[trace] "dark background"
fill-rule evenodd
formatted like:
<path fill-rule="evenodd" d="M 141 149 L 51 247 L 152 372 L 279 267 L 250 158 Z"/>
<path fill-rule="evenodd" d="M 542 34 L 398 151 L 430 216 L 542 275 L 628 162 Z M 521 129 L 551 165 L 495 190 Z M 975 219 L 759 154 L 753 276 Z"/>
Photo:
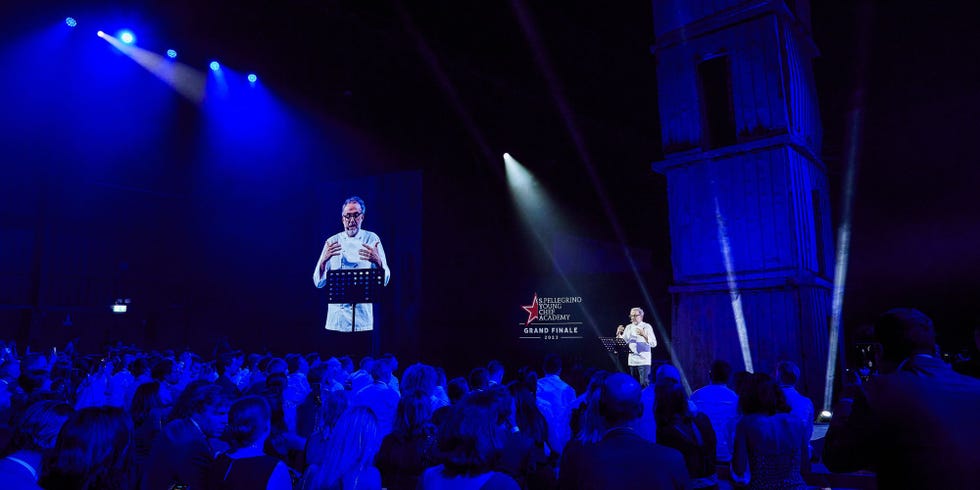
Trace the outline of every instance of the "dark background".
<path fill-rule="evenodd" d="M 670 249 L 665 182 L 649 165 L 661 157 L 650 2 L 268 1 L 116 1 L 4 2 L 0 50 L 0 295 L 2 336 L 39 344 L 79 337 L 92 348 L 116 338 L 156 347 L 189 345 L 206 353 L 223 336 L 245 349 L 334 351 L 345 342 L 322 331 L 322 299 L 310 285 L 311 268 L 324 238 L 340 229 L 327 218 L 340 202 L 318 185 L 408 172 L 420 176 L 421 201 L 409 199 L 386 226 L 417 220 L 420 244 L 417 271 L 393 273 L 393 282 L 411 277 L 422 285 L 398 291 L 398 301 L 417 306 L 413 323 L 393 325 L 382 347 L 407 359 L 437 359 L 446 366 L 482 364 L 491 358 L 530 359 L 541 346 L 517 342 L 518 326 L 533 293 L 564 295 L 550 252 L 582 236 L 598 245 L 590 253 L 559 255 L 558 268 L 603 260 L 601 250 L 618 248 L 617 224 L 637 257 L 645 298 L 632 272 L 622 269 L 599 274 L 587 267 L 568 276 L 575 292 L 586 297 L 596 328 L 611 329 L 635 303 L 655 307 L 669 324 Z M 857 179 L 844 315 L 845 330 L 852 332 L 884 309 L 901 305 L 921 308 L 936 320 L 946 350 L 962 348 L 978 318 L 975 305 L 980 278 L 980 203 L 975 188 L 980 178 L 975 152 L 980 102 L 980 40 L 974 24 L 979 10 L 973 2 L 944 2 L 941 7 L 906 1 L 887 2 L 831 0 L 813 3 L 813 37 L 822 54 L 815 63 L 836 227 L 840 222 L 849 149 L 856 144 Z M 188 102 L 93 35 L 98 28 L 110 33 L 125 26 L 137 32 L 139 46 L 158 53 L 174 47 L 182 63 L 203 68 L 216 58 L 232 73 L 257 72 L 263 95 L 239 101 L 256 119 Z M 503 176 L 503 152 L 513 154 L 537 176 L 558 213 L 544 249 L 518 216 Z M 364 226 L 381 234 L 390 260 L 414 249 L 371 227 L 383 218 L 374 214 Z M 111 316 L 105 306 L 118 297 L 133 297 L 132 315 Z M 522 29 L 514 5 L 527 9 L 533 37 Z M 561 345 L 573 356 L 590 350 L 581 343 Z M 70 33 L 62 21 L 69 14 L 80 22 Z M 860 111 L 863 124 L 854 133 L 853 111 Z M 862 38 L 869 42 L 866 60 L 859 55 Z"/>

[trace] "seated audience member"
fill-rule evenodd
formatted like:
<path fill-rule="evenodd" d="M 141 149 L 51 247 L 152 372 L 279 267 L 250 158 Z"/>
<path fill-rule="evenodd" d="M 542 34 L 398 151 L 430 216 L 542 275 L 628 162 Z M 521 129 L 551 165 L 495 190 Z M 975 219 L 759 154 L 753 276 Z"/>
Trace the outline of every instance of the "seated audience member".
<path fill-rule="evenodd" d="M 150 372 L 149 364 L 145 358 L 141 357 L 134 359 L 130 365 L 130 372 L 134 378 L 133 383 L 128 386 L 124 395 L 124 400 L 125 408 L 130 409 L 136 389 L 143 384 L 153 381 Z"/>
<path fill-rule="evenodd" d="M 403 374 L 401 384 L 402 392 L 407 393 L 415 391 L 420 391 L 429 399 L 430 405 L 430 412 L 435 410 L 444 405 L 443 401 L 435 395 L 438 381 L 438 376 L 436 370 L 431 366 L 421 363 L 417 363 L 407 368 Z"/>
<path fill-rule="evenodd" d="M 707 415 L 701 412 L 690 412 L 687 395 L 682 386 L 677 381 L 668 378 L 656 384 L 656 404 L 654 409 L 657 426 L 657 443 L 678 450 L 684 457 L 693 489 L 717 489 L 719 485 L 715 468 L 716 448 L 716 436 Z"/>
<path fill-rule="evenodd" d="M 413 490 L 417 487 L 419 477 L 425 469 L 436 464 L 436 449 L 435 430 L 431 423 L 432 406 L 430 396 L 421 391 L 405 392 L 399 402 L 392 432 L 384 437 L 379 451 L 375 459 L 375 463 L 381 473 L 383 487 L 392 490 Z M 404 378 L 407 384 L 410 367 L 406 372 Z"/>
<path fill-rule="evenodd" d="M 598 409 L 598 404 L 602 387 L 606 378 L 610 373 L 603 370 L 597 370 L 592 375 L 584 393 L 573 402 L 575 406 L 572 413 L 570 424 L 573 436 L 572 442 L 580 445 L 598 442 L 605 430 L 604 423 Z"/>
<path fill-rule="evenodd" d="M 526 366 L 518 369 L 516 375 L 514 383 L 518 383 L 535 395 L 536 405 L 548 424 L 548 435 L 547 440 L 549 447 L 553 450 L 560 445 L 561 434 L 562 430 L 560 427 L 562 423 L 561 419 L 559 418 L 560 408 L 553 406 L 551 402 L 546 398 L 542 397 L 538 392 L 538 377 L 535 371 Z"/>
<path fill-rule="evenodd" d="M 341 362 L 335 358 L 331 358 L 324 362 L 326 368 L 321 383 L 321 389 L 327 391 L 344 391 L 344 386 L 343 382 L 346 378 Z"/>
<path fill-rule="evenodd" d="M 505 371 L 504 365 L 500 361 L 496 360 L 491 360 L 488 364 L 486 368 L 488 372 L 489 380 L 490 385 L 495 385 L 502 384 Z"/>
<path fill-rule="evenodd" d="M 5 448 L 10 440 L 12 436 L 11 418 L 13 413 L 13 396 L 8 385 L 0 384 L 0 448 Z"/>
<path fill-rule="evenodd" d="M 288 462 L 291 467 L 301 467 L 300 462 L 306 443 L 305 439 L 295 433 L 297 407 L 293 407 L 284 401 L 284 394 L 287 388 L 288 380 L 284 373 L 271 373 L 266 379 L 266 390 L 260 394 L 268 401 L 271 412 L 271 433 L 265 444 L 265 449 L 267 453 Z"/>
<path fill-rule="evenodd" d="M 653 382 L 644 388 L 641 394 L 641 400 L 645 410 L 635 425 L 635 427 L 638 433 L 652 442 L 657 442 L 656 436 L 657 432 L 657 425 L 654 414 L 652 409 L 646 409 L 648 407 L 654 407 L 656 403 L 656 384 L 665 380 L 670 379 L 680 383 L 680 374 L 678 369 L 671 364 L 662 364 L 657 368 L 653 374 Z M 688 400 L 690 412 L 695 412 L 698 410 L 692 401 Z"/>
<path fill-rule="evenodd" d="M 107 405 L 123 408 L 128 408 L 127 401 L 127 393 L 131 393 L 131 388 L 135 382 L 135 378 L 130 371 L 130 365 L 132 361 L 132 356 L 127 355 L 119 358 L 115 365 L 115 371 L 108 380 Z"/>
<path fill-rule="evenodd" d="M 144 490 L 168 490 L 177 485 L 184 485 L 190 488 L 205 488 L 207 472 L 217 452 L 213 449 L 212 441 L 221 437 L 227 425 L 227 414 L 229 403 L 222 389 L 215 384 L 205 381 L 194 381 L 189 384 L 179 398 L 171 411 L 169 420 L 154 441 L 143 473 L 142 486 Z"/>
<path fill-rule="evenodd" d="M 556 424 L 552 431 L 555 435 L 555 446 L 551 449 L 560 454 L 565 445 L 571 437 L 570 422 L 571 405 L 576 397 L 574 390 L 561 378 L 562 366 L 561 357 L 553 353 L 545 356 L 543 367 L 544 376 L 537 380 L 537 396 L 546 400 L 550 403 L 553 409 L 555 420 L 551 423 Z"/>
<path fill-rule="evenodd" d="M 741 396 L 742 392 L 745 388 L 753 374 L 749 372 L 743 370 L 733 373 L 732 378 L 732 388 L 736 395 Z"/>
<path fill-rule="evenodd" d="M 287 387 L 284 393 L 284 401 L 289 405 L 298 407 L 307 397 L 312 391 L 311 387 L 308 380 L 309 366 L 305 358 L 297 354 L 291 354 L 286 357 L 289 373 L 287 376 Z"/>
<path fill-rule="evenodd" d="M 471 370 L 468 377 L 468 384 L 471 391 L 479 391 L 487 389 L 489 386 L 489 375 L 486 368 L 478 367 Z"/>
<path fill-rule="evenodd" d="M 339 419 L 321 455 L 315 457 L 322 464 L 309 466 L 304 474 L 301 488 L 305 490 L 326 490 L 333 489 L 356 490 L 375 490 L 381 488 L 381 474 L 373 464 L 380 443 L 379 438 L 377 418 L 369 407 L 350 407 Z"/>
<path fill-rule="evenodd" d="M 227 395 L 231 398 L 235 398 L 241 394 L 241 389 L 238 382 L 241 380 L 240 373 L 244 364 L 244 355 L 239 351 L 233 351 L 221 354 L 219 358 L 218 367 L 220 374 L 215 384 L 225 390 Z"/>
<path fill-rule="evenodd" d="M 456 404 L 470 392 L 468 383 L 464 377 L 457 377 L 448 382 L 447 393 L 449 404 L 438 408 L 433 412 L 432 419 L 434 425 L 438 428 L 448 416 L 451 411 L 451 407 Z"/>
<path fill-rule="evenodd" d="M 175 363 L 170 359 L 162 359 L 155 364 L 151 370 L 152 379 L 160 383 L 163 399 L 173 401 L 177 399 L 181 392 L 178 387 L 179 379 L 179 372 Z"/>
<path fill-rule="evenodd" d="M 980 454 L 977 450 L 980 433 L 980 380 L 956 373 L 942 360 L 935 356 L 935 333 L 932 320 L 920 311 L 912 309 L 894 309 L 883 314 L 874 324 L 874 337 L 880 345 L 880 373 L 860 388 L 856 387 L 837 403 L 825 441 L 823 460 L 830 471 L 841 472 L 869 469 L 877 472 L 878 488 L 980 488 Z"/>
<path fill-rule="evenodd" d="M 255 365 L 255 369 L 250 371 L 248 386 L 244 393 L 250 395 L 254 395 L 262 393 L 265 389 L 268 369 L 270 364 L 274 358 L 268 355 L 260 358 Z"/>
<path fill-rule="evenodd" d="M 291 477 L 285 464 L 277 458 L 266 455 L 263 451 L 263 445 L 271 430 L 270 408 L 265 399 L 257 396 L 250 396 L 240 399 L 232 404 L 228 412 L 228 423 L 224 437 L 231 445 L 231 449 L 218 456 L 208 471 L 208 488 L 214 490 L 288 490 L 292 488 Z"/>
<path fill-rule="evenodd" d="M 324 391 L 323 377 L 326 371 L 326 363 L 320 362 L 311 366 L 308 377 L 311 390 L 310 394 L 296 407 L 296 434 L 304 438 L 308 438 L 314 432 L 316 414 L 321 404 L 324 394 L 330 391 Z"/>
<path fill-rule="evenodd" d="M 345 412 L 348 407 L 348 397 L 344 391 L 335 391 L 324 394 L 316 415 L 313 433 L 307 439 L 306 446 L 304 452 L 306 466 L 314 464 L 319 465 L 323 463 L 322 459 L 328 439 L 341 414 Z"/>
<path fill-rule="evenodd" d="M 973 328 L 973 336 L 974 348 L 968 359 L 961 359 L 953 365 L 954 370 L 959 373 L 976 378 L 980 378 L 980 325 L 978 325 Z"/>
<path fill-rule="evenodd" d="M 727 384 L 731 376 L 731 366 L 726 361 L 716 360 L 711 366 L 709 373 L 710 384 L 695 391 L 691 396 L 691 400 L 697 408 L 698 412 L 704 413 L 709 419 L 717 438 L 717 446 L 716 457 L 718 462 L 727 463 L 731 462 L 732 449 L 734 441 L 734 428 L 737 417 L 738 395 L 732 390 L 728 388 Z"/>
<path fill-rule="evenodd" d="M 504 473 L 494 471 L 503 443 L 498 417 L 498 394 L 485 390 L 472 393 L 453 406 L 445 423 L 441 426 L 437 435 L 438 447 L 444 463 L 427 469 L 421 476 L 418 489 L 423 490 L 452 489 L 516 490 L 520 488 L 513 478 Z"/>
<path fill-rule="evenodd" d="M 152 443 L 163 427 L 163 422 L 169 413 L 169 407 L 162 398 L 159 382 L 154 381 L 140 385 L 135 392 L 132 400 L 131 415 L 134 425 L 134 461 L 136 465 L 136 472 L 139 478 L 142 474 L 142 468 L 149 456 Z"/>
<path fill-rule="evenodd" d="M 360 359 L 357 366 L 357 370 L 350 373 L 351 376 L 361 373 L 370 375 L 370 373 L 376 360 L 371 356 L 365 356 Z"/>
<path fill-rule="evenodd" d="M 643 412 L 640 384 L 632 377 L 623 373 L 615 373 L 608 376 L 603 383 L 598 408 L 607 429 L 595 444 L 569 445 L 562 457 L 559 476 L 559 487 L 563 489 L 612 489 L 641 487 L 647 489 L 665 489 L 690 488 L 690 481 L 683 457 L 678 451 L 650 442 L 634 432 L 631 425 Z"/>
<path fill-rule="evenodd" d="M 4 356 L 2 360 L 0 360 L 0 386 L 15 387 L 17 386 L 17 381 L 21 374 L 21 363 L 13 354 Z"/>
<path fill-rule="evenodd" d="M 736 424 L 734 451 L 731 465 L 733 478 L 739 483 L 747 484 L 749 489 L 766 489 L 773 488 L 806 490 L 806 485 L 800 472 L 807 470 L 809 451 L 805 424 L 797 417 L 790 414 L 783 392 L 772 378 L 764 374 L 751 374 L 745 383 L 743 392 L 739 397 L 739 409 L 742 416 Z"/>
<path fill-rule="evenodd" d="M 814 410 L 814 405 L 811 400 L 798 392 L 795 387 L 800 375 L 799 367 L 794 363 L 790 361 L 782 361 L 777 363 L 775 377 L 786 398 L 786 401 L 790 408 L 790 413 L 799 418 L 804 422 L 806 429 L 807 441 L 811 440 L 813 431 L 813 426 L 815 417 Z"/>
<path fill-rule="evenodd" d="M 386 364 L 386 371 L 389 373 L 387 378 L 384 380 L 392 389 L 401 394 L 401 388 L 399 379 L 395 373 L 397 372 L 399 365 L 396 357 L 392 354 L 386 353 L 379 358 L 379 362 L 382 362 Z"/>
<path fill-rule="evenodd" d="M 353 361 L 350 357 L 345 355 L 338 358 L 341 363 L 343 372 L 342 375 L 346 381 L 354 371 L 354 365 Z"/>
<path fill-rule="evenodd" d="M 400 395 L 384 381 L 390 373 L 388 373 L 386 364 L 381 362 L 375 362 L 372 367 L 371 375 L 374 381 L 353 395 L 350 405 L 353 407 L 362 406 L 371 408 L 378 420 L 379 437 L 383 437 L 391 432 L 394 421 Z"/>
<path fill-rule="evenodd" d="M 505 443 L 500 467 L 514 477 L 522 488 L 535 489 L 553 488 L 557 483 L 555 470 L 557 466 L 559 454 L 551 448 L 547 440 L 549 432 L 548 422 L 538 408 L 536 397 L 527 386 L 519 382 L 511 382 L 509 386 L 511 396 L 502 399 L 504 415 L 516 425 L 517 431 L 505 426 L 509 433 L 505 437 Z"/>
<path fill-rule="evenodd" d="M 447 377 L 444 369 L 437 365 L 435 368 L 437 376 L 437 381 L 434 396 L 440 400 L 441 405 L 448 405 L 450 402 L 447 391 Z"/>
<path fill-rule="evenodd" d="M 53 401 L 40 401 L 29 406 L 13 423 L 13 434 L 7 449 L 6 457 L 0 460 L 0 480 L 5 490 L 17 490 L 40 489 L 36 482 L 41 472 L 42 456 L 54 448 L 59 431 L 73 411 L 69 404 Z"/>
<path fill-rule="evenodd" d="M 451 404 L 454 405 L 463 399 L 471 391 L 468 383 L 466 379 L 462 377 L 457 377 L 448 382 L 447 393 Z"/>
<path fill-rule="evenodd" d="M 132 439 L 132 426 L 130 418 L 122 409 L 114 407 L 89 407 L 72 414 L 61 429 L 50 457 L 45 459 L 40 480 L 40 486 L 47 489 L 72 490 L 128 490 L 134 487 Z"/>

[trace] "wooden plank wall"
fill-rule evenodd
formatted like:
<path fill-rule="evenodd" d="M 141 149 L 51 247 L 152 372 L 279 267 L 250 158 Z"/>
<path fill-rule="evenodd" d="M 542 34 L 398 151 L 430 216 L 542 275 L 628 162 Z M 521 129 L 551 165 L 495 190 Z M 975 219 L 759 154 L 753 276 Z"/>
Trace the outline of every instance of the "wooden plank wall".
<path fill-rule="evenodd" d="M 770 136 L 789 133 L 799 137 L 815 154 L 819 154 L 822 142 L 822 130 L 812 65 L 813 53 L 803 38 L 804 34 L 772 15 L 767 15 L 685 43 L 658 50 L 656 57 L 658 73 L 670 73 L 670 76 L 658 77 L 659 104 L 665 153 L 669 154 L 702 147 L 701 106 L 697 75 L 697 65 L 704 60 L 725 55 L 729 60 L 737 141 L 742 143 Z"/>
<path fill-rule="evenodd" d="M 817 407 L 821 406 L 825 379 L 829 316 L 829 290 L 817 287 L 793 287 L 742 290 L 740 298 L 755 372 L 772 374 L 777 362 L 787 360 L 795 362 L 801 369 L 800 391 L 812 399 Z M 707 383 L 710 364 L 716 359 L 723 359 L 732 364 L 734 372 L 745 369 L 733 309 L 732 299 L 728 291 L 675 294 L 672 344 L 693 389 Z"/>
<path fill-rule="evenodd" d="M 723 31 L 658 51 L 657 58 L 657 72 L 671 75 L 658 77 L 659 103 L 665 153 L 670 153 L 702 147 L 700 95 L 698 89 L 697 66 L 704 60 L 723 55 L 729 60 L 732 93 L 737 137 L 739 143 L 789 132 L 784 94 L 785 86 L 781 70 L 779 24 L 773 14 L 736 25 Z"/>
<path fill-rule="evenodd" d="M 661 35 L 673 31 L 699 19 L 704 18 L 741 4 L 759 3 L 745 0 L 654 0 L 654 26 L 656 35 Z"/>

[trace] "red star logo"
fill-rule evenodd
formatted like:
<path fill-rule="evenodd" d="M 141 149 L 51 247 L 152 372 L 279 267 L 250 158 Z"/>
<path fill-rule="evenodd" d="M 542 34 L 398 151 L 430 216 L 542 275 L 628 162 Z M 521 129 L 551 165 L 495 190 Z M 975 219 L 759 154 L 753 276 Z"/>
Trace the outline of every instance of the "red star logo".
<path fill-rule="evenodd" d="M 531 305 L 521 306 L 528 314 L 528 318 L 525 325 L 529 325 L 532 321 L 538 318 L 538 298 L 535 292 Z"/>

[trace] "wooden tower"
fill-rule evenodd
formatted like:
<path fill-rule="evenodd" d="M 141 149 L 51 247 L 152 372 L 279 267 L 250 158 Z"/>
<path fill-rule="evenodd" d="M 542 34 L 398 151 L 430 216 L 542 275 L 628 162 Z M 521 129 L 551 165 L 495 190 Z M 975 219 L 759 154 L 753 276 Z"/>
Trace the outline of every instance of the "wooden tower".
<path fill-rule="evenodd" d="M 803 371 L 798 388 L 821 406 L 826 368 L 832 277 L 833 248 L 826 168 L 820 158 L 821 130 L 812 66 L 817 50 L 811 38 L 808 0 L 653 0 L 660 116 L 665 159 L 652 166 L 668 179 L 673 277 L 672 343 L 678 358 L 693 387 L 707 383 L 707 370 L 713 359 L 727 359 L 737 371 L 747 365 L 742 346 L 746 344 L 754 371 L 772 373 L 776 361 L 793 360 Z"/>

